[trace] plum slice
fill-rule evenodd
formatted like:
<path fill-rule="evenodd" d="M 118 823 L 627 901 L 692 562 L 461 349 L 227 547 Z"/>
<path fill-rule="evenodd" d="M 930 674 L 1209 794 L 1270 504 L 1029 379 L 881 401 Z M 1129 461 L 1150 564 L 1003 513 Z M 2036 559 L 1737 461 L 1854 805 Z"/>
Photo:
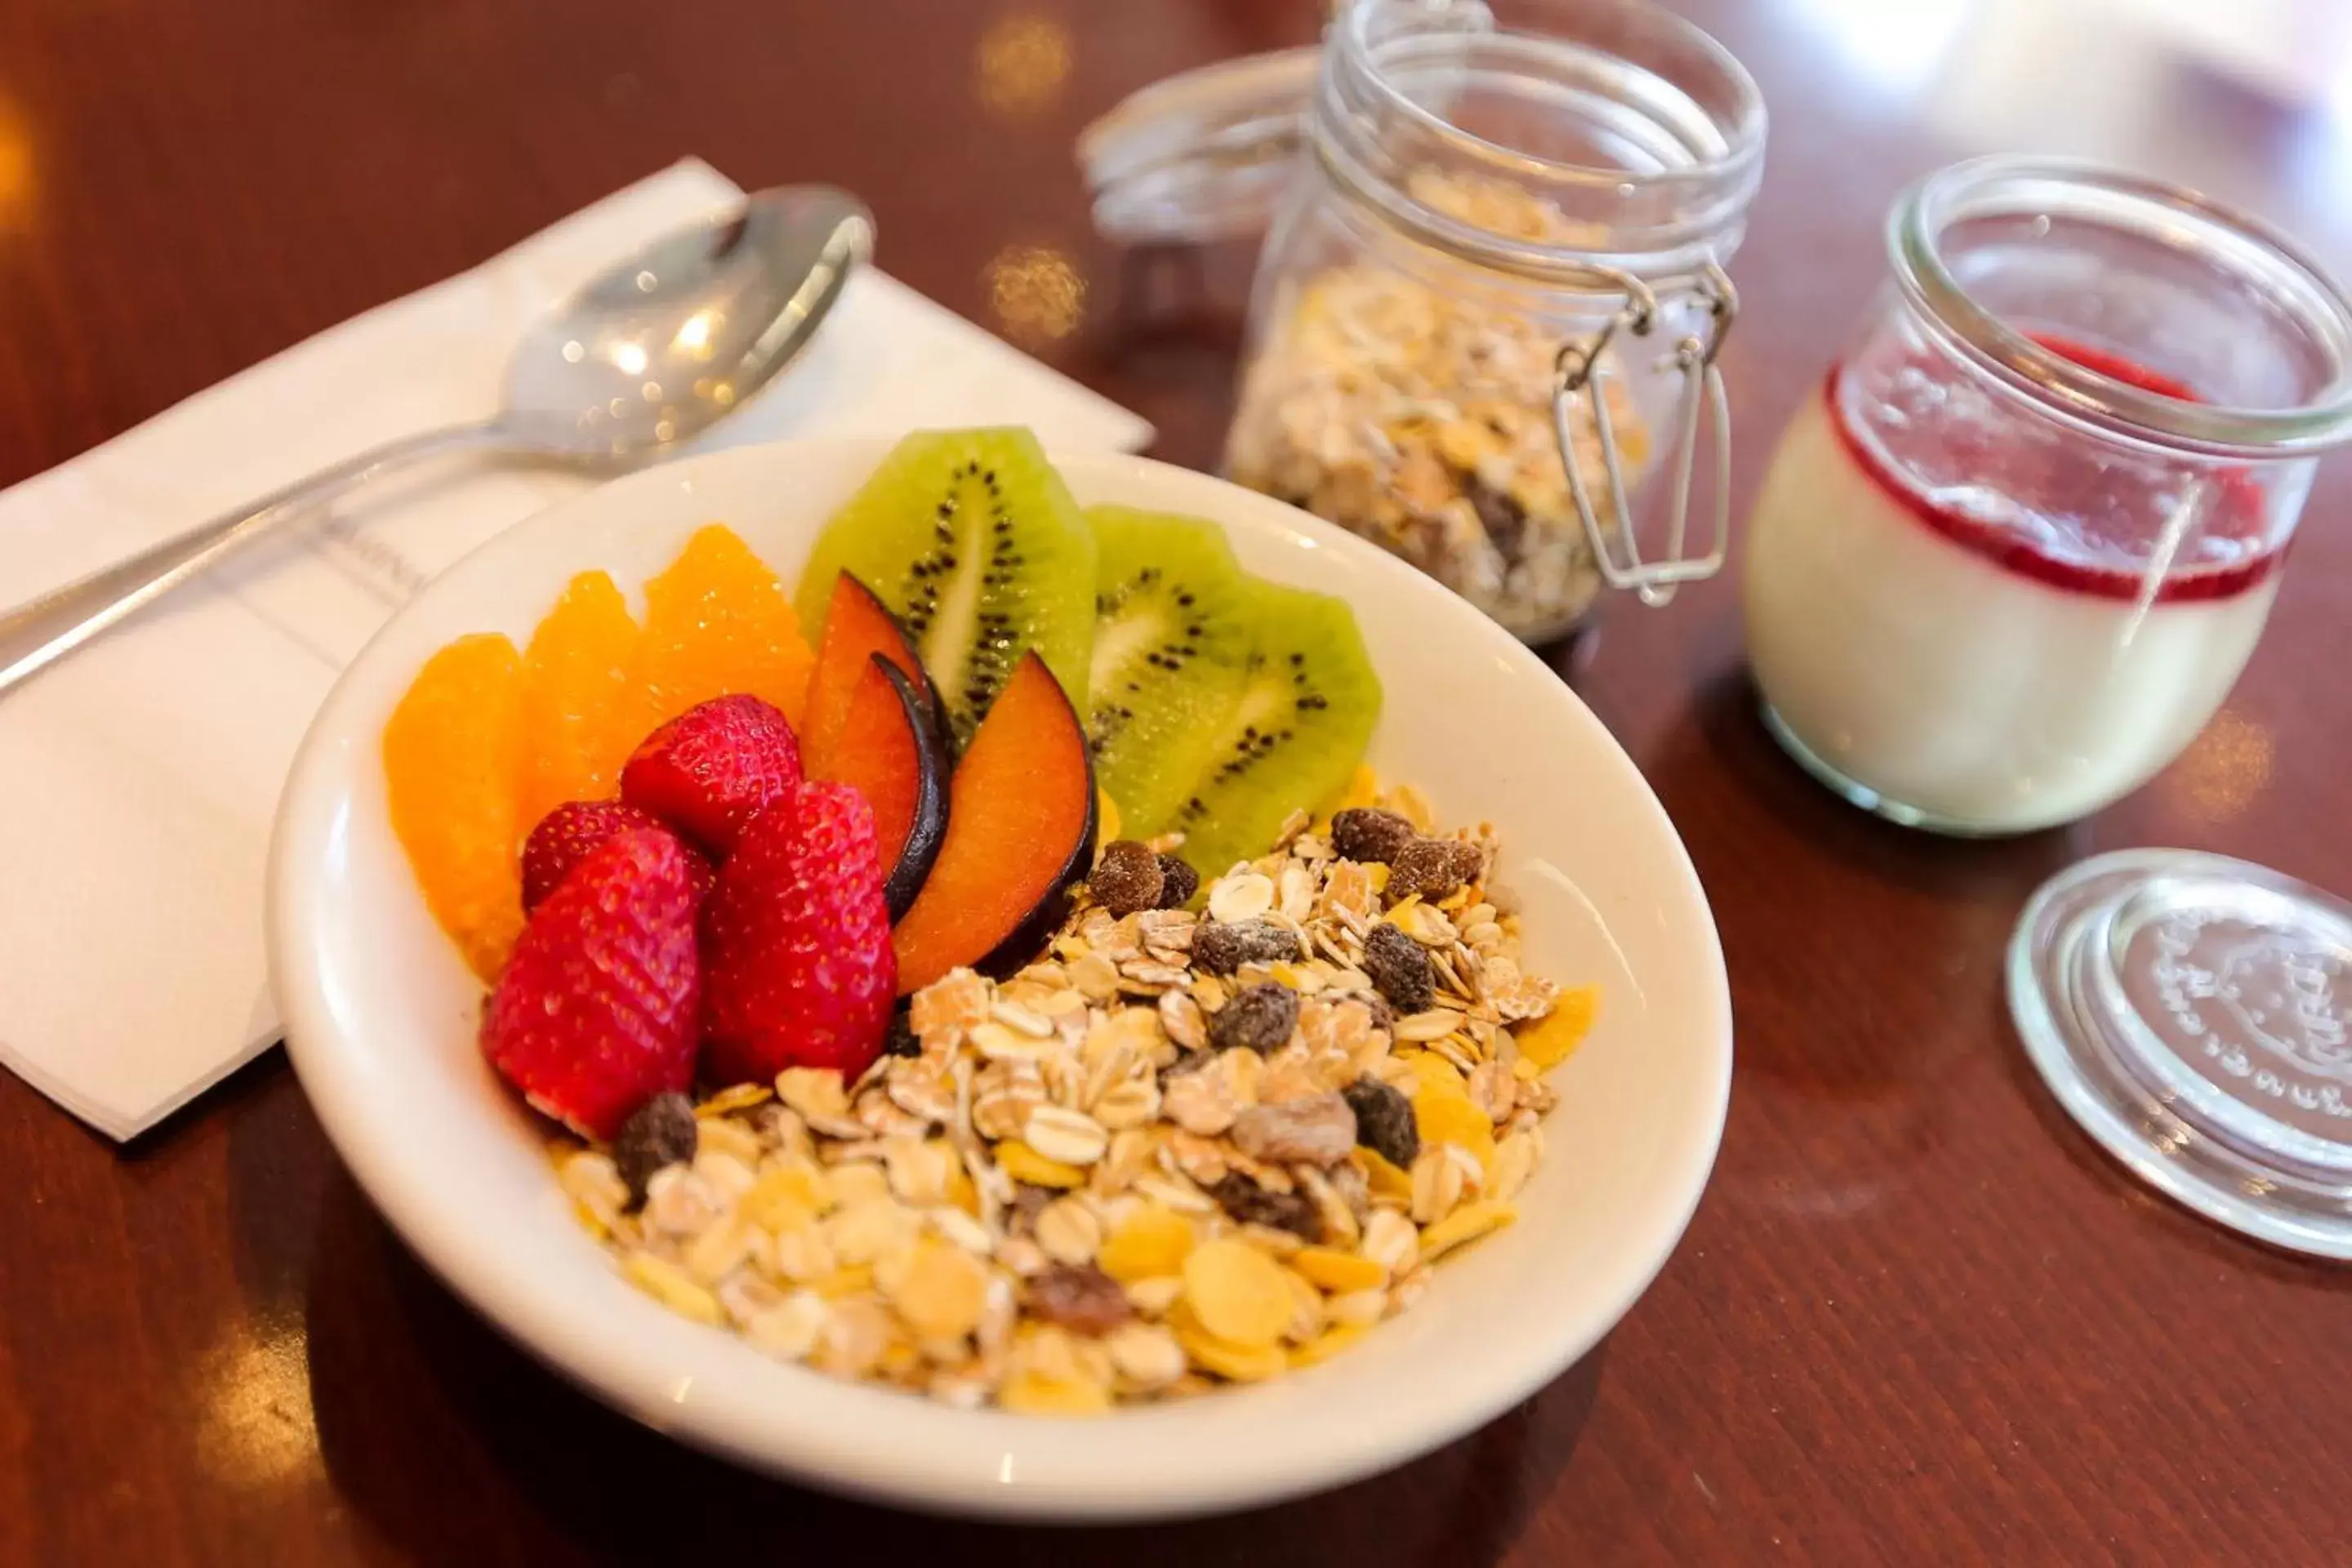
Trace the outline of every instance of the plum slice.
<path fill-rule="evenodd" d="M 951 778 L 946 837 L 919 896 L 895 931 L 900 993 L 911 994 L 961 965 L 1006 974 L 1034 958 L 1067 913 L 1069 889 L 1090 868 L 1096 833 L 1096 796 L 1089 750 L 1081 721 L 1044 660 L 1032 652 L 1024 656 L 973 735 Z"/>
<path fill-rule="evenodd" d="M 870 659 L 878 655 L 909 677 L 929 711 L 940 708 L 921 662 L 899 621 L 866 585 L 847 572 L 839 573 L 832 587 L 800 731 L 803 755 L 814 763 L 823 762 L 839 742 L 841 731 L 867 677 Z"/>
<path fill-rule="evenodd" d="M 914 682 L 888 657 L 876 651 L 843 707 L 823 753 L 811 752 L 809 776 L 852 785 L 865 797 L 873 813 L 880 862 L 886 869 L 885 901 L 894 923 L 908 911 L 939 855 L 949 822 L 950 771 L 946 742 L 934 708 L 926 703 Z"/>

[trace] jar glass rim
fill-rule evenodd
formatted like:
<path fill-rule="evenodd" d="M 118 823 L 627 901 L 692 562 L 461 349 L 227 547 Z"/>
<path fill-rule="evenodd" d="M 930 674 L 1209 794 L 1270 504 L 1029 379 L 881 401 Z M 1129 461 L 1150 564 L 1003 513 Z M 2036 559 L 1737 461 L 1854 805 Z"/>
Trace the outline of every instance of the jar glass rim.
<path fill-rule="evenodd" d="M 2190 188 L 2087 160 L 1997 155 L 1946 166 L 1914 184 L 1895 201 L 1885 230 L 1890 263 L 1900 289 L 1941 332 L 1971 356 L 2066 412 L 2133 436 L 2210 454 L 2269 458 L 2305 455 L 2352 441 L 2352 300 L 2298 243 L 2269 224 Z M 2270 295 L 2333 354 L 2334 374 L 2310 398 L 2290 408 L 2240 406 L 2175 397 L 2129 383 L 2053 351 L 1981 303 L 1958 279 L 1946 258 L 1942 237 L 1955 223 L 1967 219 L 2041 213 L 2031 193 L 2055 186 L 2114 200 L 2118 212 L 2137 209 L 2227 237 L 2243 262 L 2263 267 Z"/>
<path fill-rule="evenodd" d="M 1557 26 L 1541 31 L 1517 27 L 1449 31 L 1448 36 L 1472 41 L 1484 37 L 1559 41 L 1586 36 L 1602 14 L 1631 22 L 1715 77 L 1729 100 L 1724 109 L 1706 110 L 1723 148 L 1717 154 L 1653 172 L 1568 162 L 1517 148 L 1462 127 L 1413 99 L 1392 76 L 1382 55 L 1400 35 L 1451 18 L 1451 7 L 1423 0 L 1357 0 L 1343 9 L 1328 41 L 1318 100 L 1328 107 L 1335 89 L 1369 99 L 1381 111 L 1413 124 L 1447 151 L 1504 176 L 1566 191 L 1722 190 L 1728 221 L 1738 222 L 1754 194 L 1766 141 L 1767 117 L 1762 92 L 1739 59 L 1705 30 L 1649 0 L 1619 0 L 1559 8 Z M 1496 233 L 1418 202 L 1374 173 L 1354 151 L 1318 134 L 1313 149 L 1328 172 L 1382 209 L 1390 220 L 1448 251 L 1504 271 L 1594 287 L 1594 263 L 1610 258 L 1611 247 L 1574 247 Z M 1642 272 L 1695 269 L 1707 258 L 1706 235 L 1695 246 L 1678 226 L 1668 244 L 1614 254 Z M 1343 114 L 1318 116 L 1325 126 L 1351 118 Z M 1462 9 L 1485 16 L 1485 7 L 1474 2 Z"/>

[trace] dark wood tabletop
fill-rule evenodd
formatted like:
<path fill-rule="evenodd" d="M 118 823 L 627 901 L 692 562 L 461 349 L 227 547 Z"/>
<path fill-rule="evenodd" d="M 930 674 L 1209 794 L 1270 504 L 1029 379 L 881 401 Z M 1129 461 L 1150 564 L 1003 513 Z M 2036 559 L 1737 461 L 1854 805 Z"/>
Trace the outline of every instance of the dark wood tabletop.
<path fill-rule="evenodd" d="M 761 1480 L 674 1446 L 571 1391 L 459 1305 L 401 1246 L 343 1172 L 277 1052 L 125 1151 L 0 1075 L 0 1562 L 68 1564 L 736 1563 L 2352 1563 L 2352 1275 L 2238 1241 L 2137 1186 L 2066 1121 L 2026 1064 L 2000 997 L 2002 944 L 2033 886 L 2087 852 L 2141 844 L 2212 848 L 2352 889 L 2351 458 L 2326 467 L 2266 641 L 2228 708 L 2182 761 L 2134 798 L 2074 828 L 1994 845 L 1938 842 L 1843 807 L 1784 761 L 1753 719 L 1733 585 L 1719 581 L 1661 613 L 1619 603 L 1568 663 L 1572 679 L 1640 763 L 1686 839 L 1719 918 L 1738 1014 L 1738 1079 L 1714 1183 L 1664 1276 L 1588 1360 L 1484 1431 L 1393 1473 L 1291 1507 L 1149 1531 L 943 1525 Z M 745 185 L 824 179 L 871 201 L 891 271 L 1158 422 L 1160 457 L 1213 467 L 1227 415 L 1249 248 L 1170 268 L 1126 260 L 1093 236 L 1069 151 L 1076 130 L 1131 89 L 1181 66 L 1312 38 L 1314 0 L 0 0 L 0 482 L 29 477 L 313 331 L 455 271 L 680 154 L 699 153 Z M 2294 106 L 2133 19 L 2216 9 L 2147 0 L 1680 0 L 1752 67 L 1773 110 L 1769 175 L 1737 273 L 1747 307 L 1727 364 L 1739 414 L 1739 494 L 1883 273 L 1876 227 L 1895 188 L 1937 163 L 1991 149 L 2095 153 L 2197 184 L 2287 226 L 2340 271 L 2352 270 L 2352 113 Z M 1081 308 L 1038 310 L 1005 282 L 1042 256 L 1070 268 Z M 2292 0 L 2229 13 L 2319 27 L 2336 0 Z"/>

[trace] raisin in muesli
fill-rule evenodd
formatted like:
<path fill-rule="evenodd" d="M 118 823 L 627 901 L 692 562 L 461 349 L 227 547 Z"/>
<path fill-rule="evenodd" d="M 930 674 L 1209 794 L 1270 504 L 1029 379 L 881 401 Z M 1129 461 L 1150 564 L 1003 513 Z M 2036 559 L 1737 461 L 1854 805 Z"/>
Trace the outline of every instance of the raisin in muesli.
<path fill-rule="evenodd" d="M 1164 874 L 1159 856 L 1143 843 L 1122 839 L 1105 847 L 1087 883 L 1096 901 L 1114 915 L 1121 917 L 1158 907 L 1163 890 Z"/>
<path fill-rule="evenodd" d="M 1366 936 L 1360 966 L 1396 1013 L 1408 1016 L 1428 1010 L 1433 999 L 1433 973 L 1426 952 L 1420 943 L 1392 923 L 1383 922 L 1373 927 Z"/>
<path fill-rule="evenodd" d="M 1278 1049 L 1288 1041 L 1297 1024 L 1300 1007 L 1297 994 L 1278 984 L 1268 983 L 1247 987 L 1232 997 L 1209 1021 L 1210 1043 L 1220 1051 L 1241 1047 L 1264 1054 Z"/>
<path fill-rule="evenodd" d="M 698 1123 L 691 1100 L 681 1093 L 658 1094 L 634 1112 L 622 1126 L 612 1152 L 615 1166 L 627 1188 L 632 1208 L 644 1204 L 651 1176 L 670 1164 L 692 1161 L 698 1142 Z"/>
<path fill-rule="evenodd" d="M 1379 1154 L 1401 1170 L 1410 1170 L 1420 1154 L 1420 1142 L 1412 1102 L 1397 1089 L 1369 1077 L 1360 1079 L 1340 1092 L 1356 1115 L 1357 1142 Z"/>
<path fill-rule="evenodd" d="M 1196 928 L 1192 951 L 1195 966 L 1205 973 L 1219 975 L 1232 974 L 1245 963 L 1295 961 L 1302 954 L 1297 933 L 1266 921 L 1254 920 L 1228 923 L 1204 921 Z"/>
<path fill-rule="evenodd" d="M 1364 863 L 1388 863 L 1393 856 L 1413 841 L 1417 836 L 1412 822 L 1398 812 L 1371 807 L 1360 807 L 1340 811 L 1333 817 L 1330 842 L 1334 852 L 1343 858 Z"/>

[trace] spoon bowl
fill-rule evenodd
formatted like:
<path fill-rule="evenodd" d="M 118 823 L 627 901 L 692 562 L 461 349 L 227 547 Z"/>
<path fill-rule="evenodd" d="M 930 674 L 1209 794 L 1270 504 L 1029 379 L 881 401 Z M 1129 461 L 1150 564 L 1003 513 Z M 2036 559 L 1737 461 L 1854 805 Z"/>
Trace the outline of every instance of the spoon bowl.
<path fill-rule="evenodd" d="M 0 696 L 254 539 L 299 519 L 318 519 L 337 500 L 397 468 L 453 453 L 492 451 L 601 468 L 656 455 L 706 430 L 766 384 L 803 348 L 874 242 L 871 216 L 851 195 L 813 185 L 767 190 L 746 196 L 740 209 L 664 236 L 604 272 L 527 331 L 509 363 L 499 412 L 483 422 L 415 434 L 358 455 L 244 508 L 0 615 Z"/>
<path fill-rule="evenodd" d="M 600 276 L 528 332 L 509 361 L 499 422 L 556 457 L 627 460 L 686 441 L 730 414 L 793 359 L 824 320 L 847 276 L 872 251 L 872 219 L 855 196 L 830 187 L 794 187 L 759 193 L 739 213 L 719 216 L 703 226 L 673 233 Z"/>

